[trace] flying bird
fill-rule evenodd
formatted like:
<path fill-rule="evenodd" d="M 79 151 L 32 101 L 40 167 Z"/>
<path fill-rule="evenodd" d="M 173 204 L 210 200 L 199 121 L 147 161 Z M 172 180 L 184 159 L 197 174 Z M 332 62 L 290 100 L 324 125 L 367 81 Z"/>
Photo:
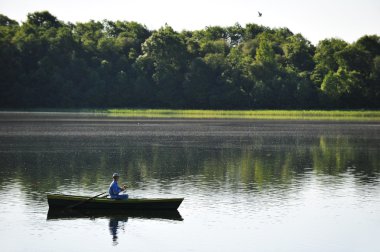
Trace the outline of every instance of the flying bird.
<path fill-rule="evenodd" d="M 262 15 L 262 13 L 258 11 L 258 17 L 261 17 Z"/>

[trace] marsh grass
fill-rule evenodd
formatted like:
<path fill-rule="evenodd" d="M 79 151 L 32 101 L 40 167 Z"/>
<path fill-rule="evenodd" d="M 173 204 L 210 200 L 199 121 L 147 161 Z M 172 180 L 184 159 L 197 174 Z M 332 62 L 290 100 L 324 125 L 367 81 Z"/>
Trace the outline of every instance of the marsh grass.
<path fill-rule="evenodd" d="M 98 112 L 105 113 L 110 116 L 131 117 L 158 118 L 179 118 L 210 119 L 273 119 L 296 120 L 348 120 L 359 121 L 363 120 L 367 121 L 371 120 L 378 121 L 380 120 L 380 111 L 352 111 L 336 110 L 332 111 L 320 110 L 183 110 L 161 109 L 108 109 L 106 110 L 96 111 Z"/>

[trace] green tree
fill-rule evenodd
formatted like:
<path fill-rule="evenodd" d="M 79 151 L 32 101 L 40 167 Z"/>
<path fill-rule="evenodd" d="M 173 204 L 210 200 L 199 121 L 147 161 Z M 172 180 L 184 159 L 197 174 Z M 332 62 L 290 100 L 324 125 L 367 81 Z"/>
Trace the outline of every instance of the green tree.
<path fill-rule="evenodd" d="M 235 95 L 239 102 L 235 107 L 244 108 L 253 108 L 254 94 L 254 77 L 251 70 L 254 59 L 248 54 L 244 54 L 243 46 L 232 48 L 229 54 L 226 59 L 227 64 L 227 68 L 223 75 L 225 79 L 228 84 L 234 87 L 235 91 Z"/>
<path fill-rule="evenodd" d="M 210 74 L 211 69 L 209 67 L 206 63 L 202 58 L 198 57 L 193 60 L 189 65 L 187 73 L 185 74 L 185 78 L 183 84 L 183 88 L 184 96 L 186 103 L 186 107 L 191 108 L 207 109 L 209 106 L 210 88 L 211 84 L 215 81 Z"/>
<path fill-rule="evenodd" d="M 18 32 L 19 26 L 16 21 L 12 20 L 5 16 L 0 14 L 0 81 L 0 106 L 6 107 L 17 106 L 17 93 L 15 88 L 19 85 L 17 80 L 19 75 L 22 71 L 22 67 L 20 63 L 20 58 L 21 56 L 13 40 L 14 35 Z"/>
<path fill-rule="evenodd" d="M 370 87 L 368 95 L 369 101 L 370 101 L 372 106 L 370 107 L 374 107 L 376 108 L 380 107 L 380 59 L 380 55 L 376 56 L 373 60 L 373 66 L 370 78 L 371 84 L 370 82 Z"/>
<path fill-rule="evenodd" d="M 284 54 L 287 64 L 292 66 L 296 68 L 298 72 L 308 71 L 312 71 L 314 68 L 314 63 L 313 58 L 315 49 L 311 42 L 307 40 L 300 34 L 297 34 L 287 38 L 283 46 Z"/>
<path fill-rule="evenodd" d="M 365 96 L 366 102 L 368 107 L 374 107 L 378 108 L 380 105 L 380 76 L 379 72 L 380 50 L 380 37 L 376 35 L 366 35 L 360 38 L 359 38 L 355 45 L 357 47 L 362 51 L 367 52 L 362 55 L 367 57 L 369 68 L 364 71 L 358 70 L 362 73 L 366 73 L 364 81 L 365 90 Z"/>
<path fill-rule="evenodd" d="M 349 71 L 343 68 L 339 68 L 336 73 L 330 72 L 325 78 L 322 84 L 321 89 L 323 91 L 329 96 L 334 105 L 337 105 L 342 107 L 359 106 L 363 106 L 363 94 L 361 93 L 364 84 L 360 73 L 356 71 Z"/>
<path fill-rule="evenodd" d="M 59 31 L 64 28 L 62 22 L 58 21 L 56 17 L 45 11 L 43 12 L 37 12 L 28 14 L 27 20 L 18 30 L 13 39 L 16 41 L 17 48 L 22 56 L 21 59 L 22 70 L 18 79 L 20 86 L 16 88 L 21 103 L 25 106 L 38 107 L 44 107 L 49 106 L 53 107 L 58 105 L 61 92 L 56 89 L 58 83 L 54 83 L 53 78 L 57 80 L 62 78 L 57 78 L 59 69 L 58 65 L 66 63 L 58 52 L 65 50 L 59 47 L 63 44 L 59 42 L 64 38 L 63 32 Z"/>
<path fill-rule="evenodd" d="M 230 47 L 234 47 L 238 45 L 243 41 L 244 33 L 244 28 L 238 23 L 237 23 L 233 26 L 231 26 L 226 28 L 227 32 L 227 42 L 229 43 Z"/>
<path fill-rule="evenodd" d="M 178 107 L 183 107 L 183 98 L 182 85 L 184 78 L 184 74 L 187 66 L 188 56 L 185 44 L 180 35 L 174 31 L 171 27 L 166 26 L 159 29 L 158 31 L 153 33 L 143 44 L 142 49 L 145 57 L 149 58 L 153 61 L 154 71 L 152 77 L 158 88 L 157 98 L 163 106 Z"/>
<path fill-rule="evenodd" d="M 210 89 L 209 103 L 211 108 L 219 109 L 224 108 L 232 109 L 233 108 L 238 108 L 240 104 L 239 96 L 239 92 L 234 84 L 227 81 L 226 80 L 225 72 L 228 70 L 228 65 L 226 61 L 226 55 L 219 53 L 208 53 L 204 58 L 204 60 L 210 70 L 208 74 L 210 79 L 209 87 Z"/>
<path fill-rule="evenodd" d="M 331 71 L 335 72 L 339 69 L 339 64 L 337 58 L 337 54 L 341 51 L 348 45 L 345 41 L 338 39 L 326 39 L 319 42 L 316 48 L 314 56 L 314 60 L 316 65 L 312 74 L 311 79 L 315 82 L 318 87 L 320 87 L 326 75 Z"/>
<path fill-rule="evenodd" d="M 255 83 L 254 93 L 256 94 L 254 98 L 254 104 L 261 108 L 266 107 L 270 108 L 274 108 L 279 101 L 277 95 L 276 97 L 276 92 L 279 92 L 278 81 L 278 68 L 276 62 L 276 55 L 273 47 L 275 46 L 273 41 L 268 34 L 261 34 L 259 45 L 256 51 L 255 60 L 254 64 L 252 66 L 251 70 L 254 77 Z"/>
<path fill-rule="evenodd" d="M 271 30 L 267 27 L 262 26 L 260 25 L 249 23 L 247 23 L 245 28 L 244 31 L 244 37 L 243 35 L 244 41 L 250 40 L 255 38 L 260 34 L 266 31 L 267 31 Z"/>
<path fill-rule="evenodd" d="M 56 17 L 52 15 L 47 11 L 41 11 L 43 12 L 39 12 L 29 13 L 27 16 L 27 23 L 34 27 L 47 28 L 45 29 L 54 28 L 58 28 L 62 26 L 62 24 Z"/>

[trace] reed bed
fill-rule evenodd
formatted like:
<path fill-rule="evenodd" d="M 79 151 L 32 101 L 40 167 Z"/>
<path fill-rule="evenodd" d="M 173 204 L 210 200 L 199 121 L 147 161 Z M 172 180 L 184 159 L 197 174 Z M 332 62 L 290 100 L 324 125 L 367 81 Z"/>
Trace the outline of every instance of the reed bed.
<path fill-rule="evenodd" d="M 108 109 L 96 112 L 105 113 L 110 116 L 129 117 L 158 118 L 183 118 L 206 119 L 273 119 L 296 120 L 352 120 L 359 121 L 363 120 L 367 121 L 371 120 L 376 121 L 380 121 L 380 111 L 354 110 L 349 111 L 341 110 L 333 110 L 329 111 L 325 110 L 186 110 L 164 109 Z"/>

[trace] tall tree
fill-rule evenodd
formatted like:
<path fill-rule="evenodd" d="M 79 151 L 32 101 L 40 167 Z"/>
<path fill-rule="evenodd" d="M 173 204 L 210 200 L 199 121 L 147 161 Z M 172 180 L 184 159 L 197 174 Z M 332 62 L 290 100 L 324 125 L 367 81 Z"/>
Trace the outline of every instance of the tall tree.
<path fill-rule="evenodd" d="M 316 84 L 316 85 L 320 87 L 325 77 L 330 71 L 335 72 L 338 70 L 339 66 L 336 54 L 344 49 L 348 45 L 345 41 L 338 39 L 326 39 L 319 42 L 316 48 L 314 59 L 316 65 L 312 74 L 311 78 Z"/>
<path fill-rule="evenodd" d="M 15 90 L 19 85 L 17 80 L 19 75 L 22 71 L 22 67 L 20 63 L 20 58 L 21 56 L 13 40 L 14 35 L 15 35 L 19 28 L 19 26 L 17 22 L 5 16 L 0 14 L 0 81 L 0 106 L 6 107 L 17 106 L 17 99 L 18 101 L 17 93 Z"/>
<path fill-rule="evenodd" d="M 158 88 L 157 98 L 163 106 L 178 107 L 183 106 L 183 98 L 182 85 L 184 78 L 184 74 L 187 66 L 188 56 L 185 43 L 177 32 L 174 31 L 171 27 L 166 25 L 155 32 L 144 42 L 142 49 L 145 57 L 150 58 L 153 63 L 154 69 L 152 77 Z"/>

